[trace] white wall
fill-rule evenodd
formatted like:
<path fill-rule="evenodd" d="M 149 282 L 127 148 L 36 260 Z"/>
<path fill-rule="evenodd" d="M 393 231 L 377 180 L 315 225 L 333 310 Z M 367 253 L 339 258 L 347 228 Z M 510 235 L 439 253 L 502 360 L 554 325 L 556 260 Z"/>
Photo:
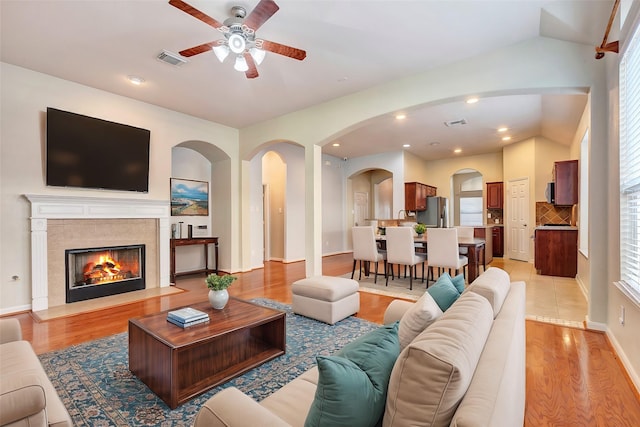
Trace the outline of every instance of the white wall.
<path fill-rule="evenodd" d="M 31 301 L 30 228 L 29 220 L 30 206 L 22 194 L 62 194 L 66 195 L 164 200 L 169 204 L 169 179 L 171 175 L 171 148 L 184 141 L 207 141 L 223 150 L 229 158 L 238 159 L 238 130 L 95 89 L 8 64 L 0 63 L 0 86 L 2 90 L 0 118 L 2 125 L 0 132 L 0 303 L 0 314 L 29 308 Z M 45 114 L 47 106 L 148 129 L 151 131 L 149 193 L 138 193 L 46 187 L 43 174 Z M 239 180 L 228 181 L 228 186 L 236 190 L 228 203 L 230 212 L 235 214 L 227 227 L 230 238 L 228 243 L 220 248 L 230 255 L 240 240 L 238 219 L 239 203 L 238 188 Z M 12 274 L 21 277 L 18 281 L 11 281 Z"/>
<path fill-rule="evenodd" d="M 323 246 L 322 251 L 323 255 L 329 255 L 344 252 L 346 249 L 346 216 L 347 212 L 346 205 L 346 178 L 344 174 L 343 160 L 329 155 L 322 155 L 322 189 L 322 236 Z"/>

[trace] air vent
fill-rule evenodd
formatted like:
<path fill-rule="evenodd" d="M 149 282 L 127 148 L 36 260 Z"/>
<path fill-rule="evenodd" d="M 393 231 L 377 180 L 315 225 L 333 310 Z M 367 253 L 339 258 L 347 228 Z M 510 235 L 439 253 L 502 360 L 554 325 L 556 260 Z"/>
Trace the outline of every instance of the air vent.
<path fill-rule="evenodd" d="M 158 60 L 162 61 L 175 66 L 180 66 L 188 62 L 187 60 L 183 58 L 179 55 L 168 51 L 164 49 L 157 57 Z"/>
<path fill-rule="evenodd" d="M 466 119 L 458 119 L 460 120 L 456 120 L 444 122 L 445 126 L 450 127 L 454 126 L 463 125 L 467 124 L 467 123 Z"/>

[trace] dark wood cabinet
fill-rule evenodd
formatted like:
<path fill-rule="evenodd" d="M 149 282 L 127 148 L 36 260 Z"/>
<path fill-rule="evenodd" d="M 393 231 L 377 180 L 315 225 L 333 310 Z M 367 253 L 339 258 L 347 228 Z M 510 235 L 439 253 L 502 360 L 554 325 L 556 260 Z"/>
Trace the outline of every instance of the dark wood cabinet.
<path fill-rule="evenodd" d="M 542 229 L 535 230 L 535 267 L 539 274 L 566 277 L 575 277 L 577 273 L 577 251 L 578 231 L 574 229 L 570 230 L 560 230 L 554 229 L 550 230 Z"/>
<path fill-rule="evenodd" d="M 405 211 L 423 211 L 427 209 L 426 197 L 437 196 L 437 188 L 424 184 L 416 182 L 405 183 Z"/>
<path fill-rule="evenodd" d="M 487 190 L 487 198 L 486 200 L 487 208 L 492 209 L 503 209 L 503 182 L 489 182 L 486 184 Z"/>
<path fill-rule="evenodd" d="M 554 166 L 553 175 L 555 186 L 555 205 L 564 206 L 574 205 L 578 203 L 578 176 L 579 172 L 578 167 L 578 160 L 565 161 L 555 162 Z"/>
<path fill-rule="evenodd" d="M 492 235 L 493 245 L 493 257 L 504 257 L 504 235 L 503 237 L 504 227 L 493 227 Z"/>

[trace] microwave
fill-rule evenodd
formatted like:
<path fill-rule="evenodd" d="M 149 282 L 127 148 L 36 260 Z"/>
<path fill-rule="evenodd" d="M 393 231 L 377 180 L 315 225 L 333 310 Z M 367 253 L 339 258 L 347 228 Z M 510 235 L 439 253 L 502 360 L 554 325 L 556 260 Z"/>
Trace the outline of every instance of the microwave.
<path fill-rule="evenodd" d="M 545 196 L 547 203 L 554 204 L 555 204 L 555 183 L 550 181 L 547 185 L 545 192 Z"/>

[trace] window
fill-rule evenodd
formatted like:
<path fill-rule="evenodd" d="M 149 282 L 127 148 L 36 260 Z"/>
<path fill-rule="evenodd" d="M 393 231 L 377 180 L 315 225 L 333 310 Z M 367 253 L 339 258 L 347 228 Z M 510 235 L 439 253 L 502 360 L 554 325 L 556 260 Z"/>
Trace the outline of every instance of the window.
<path fill-rule="evenodd" d="M 633 294 L 636 300 L 640 301 L 640 31 L 636 25 L 621 60 L 620 69 L 620 245 L 621 284 Z"/>
<path fill-rule="evenodd" d="M 483 222 L 483 197 L 466 197 L 460 196 L 460 226 L 481 226 Z"/>

